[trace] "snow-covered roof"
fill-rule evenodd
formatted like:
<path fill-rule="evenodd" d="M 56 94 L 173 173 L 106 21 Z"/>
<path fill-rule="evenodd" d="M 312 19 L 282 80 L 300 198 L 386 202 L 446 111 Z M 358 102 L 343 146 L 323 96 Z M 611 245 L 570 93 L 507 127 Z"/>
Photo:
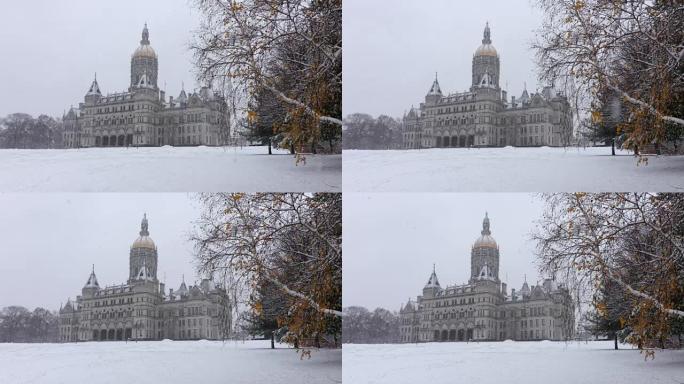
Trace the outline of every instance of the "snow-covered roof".
<path fill-rule="evenodd" d="M 94 79 L 93 82 L 90 87 L 86 96 L 97 95 L 97 96 L 101 96 L 102 94 L 98 84 L 96 74 Z"/>
<path fill-rule="evenodd" d="M 435 95 L 438 96 L 442 96 L 442 92 L 438 82 L 437 75 L 436 73 L 435 78 L 435 79 L 428 93 L 429 96 Z"/>
<path fill-rule="evenodd" d="M 433 271 L 425 287 L 426 288 L 441 288 L 436 274 L 435 268 L 433 265 Z"/>
<path fill-rule="evenodd" d="M 93 269 L 90 275 L 88 280 L 85 285 L 84 288 L 95 288 L 99 289 L 100 288 L 94 271 L 94 267 L 93 265 Z"/>

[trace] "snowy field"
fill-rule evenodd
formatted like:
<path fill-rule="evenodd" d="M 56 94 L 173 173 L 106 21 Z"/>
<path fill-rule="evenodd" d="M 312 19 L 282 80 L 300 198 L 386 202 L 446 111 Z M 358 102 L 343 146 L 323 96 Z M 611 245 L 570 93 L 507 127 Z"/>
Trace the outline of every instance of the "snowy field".
<path fill-rule="evenodd" d="M 264 192 L 341 192 L 342 162 L 341 155 L 308 155 L 305 164 L 296 164 L 294 157 L 283 151 L 269 157 L 266 147 L 226 148 L 204 147 L 162 147 L 158 148 L 103 148 L 56 150 L 0 150 L 0 191 L 7 192 L 127 192 L 131 191 L 140 192 Z"/>
<path fill-rule="evenodd" d="M 269 341 L 232 342 L 197 341 L 160 341 L 156 342 L 98 342 L 71 344 L 0 344 L 0 383 L 6 384 L 23 383 L 87 383 L 91 384 L 128 383 L 144 384 L 149 383 L 225 383 L 238 384 L 255 383 L 320 384 L 341 382 L 342 368 L 342 350 L 313 350 L 310 359 L 300 359 L 300 355 L 294 350 L 280 345 L 281 349 L 271 350 Z"/>
<path fill-rule="evenodd" d="M 419 383 L 442 384 L 464 383 L 473 384 L 499 384 L 503 383 L 546 384 L 627 383 L 684 383 L 684 351 L 658 351 L 654 360 L 645 360 L 638 350 L 628 349 L 614 351 L 612 342 L 569 343 L 544 341 L 540 342 L 517 342 L 507 341 L 496 343 L 445 343 L 378 345 L 366 345 L 344 344 L 343 349 L 343 382 L 358 384 L 414 384 Z M 631 348 L 622 344 L 621 348 Z"/>
<path fill-rule="evenodd" d="M 648 163 L 637 165 L 637 159 L 626 151 L 620 151 L 617 156 L 610 156 L 610 148 L 565 149 L 561 148 L 508 148 L 403 150 L 387 151 L 372 151 L 350 150 L 343 153 L 344 178 L 343 187 L 345 192 L 529 192 L 584 191 L 588 192 L 611 191 L 684 191 L 684 156 L 648 156 Z"/>

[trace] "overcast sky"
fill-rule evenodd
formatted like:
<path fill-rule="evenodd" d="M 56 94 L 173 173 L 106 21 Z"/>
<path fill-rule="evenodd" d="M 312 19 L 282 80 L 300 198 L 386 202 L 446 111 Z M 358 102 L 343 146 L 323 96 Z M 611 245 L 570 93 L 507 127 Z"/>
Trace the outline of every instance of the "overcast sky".
<path fill-rule="evenodd" d="M 343 54 L 343 115 L 365 111 L 375 116 L 382 114 L 399 117 L 412 105 L 418 106 L 430 88 L 437 71 L 442 91 L 446 93 L 462 92 L 468 90 L 471 84 L 472 56 L 482 40 L 485 23 L 490 22 L 492 42 L 499 54 L 501 62 L 501 86 L 505 88 L 508 81 L 509 95 L 520 96 L 526 81 L 529 92 L 537 89 L 537 75 L 534 69 L 534 52 L 529 48 L 535 31 L 541 24 L 541 12 L 532 6 L 531 0 L 489 0 L 469 1 L 435 0 L 425 1 L 369 0 L 345 0 L 343 12 L 344 49 Z"/>
<path fill-rule="evenodd" d="M 343 207 L 344 249 L 343 272 L 343 306 L 361 305 L 371 309 L 381 307 L 391 310 L 399 310 L 401 304 L 420 294 L 430 275 L 434 262 L 441 286 L 467 283 L 470 276 L 470 258 L 471 246 L 480 235 L 485 212 L 489 213 L 492 234 L 500 248 L 500 279 L 508 283 L 508 290 L 521 287 L 526 273 L 528 284 L 536 284 L 538 275 L 534 261 L 534 245 L 528 238 L 542 212 L 543 204 L 536 196 L 524 194 L 434 194 L 392 193 L 374 194 L 345 193 Z"/>
<path fill-rule="evenodd" d="M 0 62 L 0 116 L 20 112 L 36 115 L 42 113 L 61 117 L 64 109 L 82 102 L 96 71 L 101 90 L 104 94 L 127 91 L 130 81 L 130 62 L 132 54 L 139 44 L 144 23 L 148 23 L 151 44 L 159 56 L 159 86 L 163 88 L 166 81 L 167 95 L 176 97 L 180 93 L 183 80 L 188 91 L 195 88 L 191 54 L 187 49 L 198 23 L 199 13 L 191 8 L 191 0 L 128 0 L 106 1 L 78 0 L 61 1 L 47 0 L 28 1 L 3 1 L 3 17 L 0 26 L 0 50 L 3 58 Z"/>
<path fill-rule="evenodd" d="M 89 276 L 93 263 L 100 286 L 126 283 L 129 272 L 129 248 L 139 234 L 142 215 L 147 212 L 150 236 L 158 246 L 158 277 L 162 281 L 166 275 L 167 288 L 177 289 L 184 273 L 186 283 L 194 283 L 196 278 L 192 256 L 192 244 L 186 240 L 193 229 L 192 223 L 199 218 L 201 204 L 188 194 L 0 194 L 0 241 L 2 248 L 0 255 L 0 306 L 19 305 L 31 308 L 39 306 L 55 310 L 69 297 L 73 300 L 81 291 Z"/>

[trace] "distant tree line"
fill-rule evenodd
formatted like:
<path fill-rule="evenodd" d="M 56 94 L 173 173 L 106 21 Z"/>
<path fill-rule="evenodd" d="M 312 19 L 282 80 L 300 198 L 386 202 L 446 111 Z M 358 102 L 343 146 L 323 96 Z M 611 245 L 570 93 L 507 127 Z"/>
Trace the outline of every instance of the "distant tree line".
<path fill-rule="evenodd" d="M 394 149 L 401 148 L 402 139 L 401 132 L 401 121 L 397 119 L 384 115 L 375 118 L 370 115 L 361 113 L 348 115 L 344 120 L 343 137 L 343 145 L 344 149 L 369 149 L 373 150 L 380 149 Z"/>
<path fill-rule="evenodd" d="M 44 308 L 37 308 L 32 311 L 20 306 L 9 306 L 0 310 L 0 342 L 7 343 L 38 343 L 57 342 L 59 337 L 58 323 L 58 315 Z"/>
<path fill-rule="evenodd" d="M 377 308 L 372 312 L 363 307 L 357 306 L 343 308 L 344 315 L 342 323 L 342 339 L 343 343 L 375 344 L 390 343 L 396 343 L 400 341 L 399 330 L 399 317 L 397 313 L 381 308 Z"/>
<path fill-rule="evenodd" d="M 41 115 L 35 118 L 28 114 L 20 113 L 15 113 L 0 119 L 0 148 L 31 149 L 60 148 L 63 146 L 62 139 L 63 127 L 61 121 L 46 115 Z"/>

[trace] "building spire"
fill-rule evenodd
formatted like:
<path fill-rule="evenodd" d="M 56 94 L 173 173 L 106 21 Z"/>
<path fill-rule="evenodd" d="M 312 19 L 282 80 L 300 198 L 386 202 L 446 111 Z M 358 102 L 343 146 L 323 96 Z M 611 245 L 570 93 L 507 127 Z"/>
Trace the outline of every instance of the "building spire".
<path fill-rule="evenodd" d="M 486 211 L 485 217 L 483 221 L 483 228 L 481 232 L 481 233 L 483 236 L 492 234 L 491 233 L 490 230 L 490 221 L 488 217 L 488 213 Z"/>
<path fill-rule="evenodd" d="M 149 37 L 149 31 L 147 25 L 147 23 L 145 23 L 142 35 L 141 45 L 148 45 L 150 44 Z"/>
<path fill-rule="evenodd" d="M 146 213 L 145 213 L 142 220 L 141 225 L 141 226 L 140 236 L 149 236 L 148 227 L 148 222 L 146 217 Z"/>
<path fill-rule="evenodd" d="M 482 44 L 491 44 L 491 34 L 489 25 L 487 21 L 482 42 Z"/>

